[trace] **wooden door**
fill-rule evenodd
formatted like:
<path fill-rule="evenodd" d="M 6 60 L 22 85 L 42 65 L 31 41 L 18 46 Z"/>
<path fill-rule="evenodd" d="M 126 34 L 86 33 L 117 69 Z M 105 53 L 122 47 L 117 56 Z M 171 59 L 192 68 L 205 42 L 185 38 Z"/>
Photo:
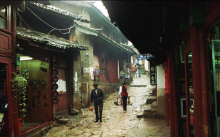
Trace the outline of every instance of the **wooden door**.
<path fill-rule="evenodd" d="M 108 69 L 109 79 L 109 83 L 118 83 L 118 79 L 117 64 L 117 60 L 115 59 L 112 58 L 108 59 Z"/>
<path fill-rule="evenodd" d="M 55 108 L 56 114 L 63 113 L 67 113 L 68 111 L 68 100 L 69 96 L 67 88 L 67 73 L 65 68 L 58 68 L 58 73 L 57 78 L 58 76 L 58 83 L 57 81 L 58 87 L 58 89 L 57 90 L 59 94 L 59 96 L 57 97 L 59 101 L 58 100 L 58 104 L 55 105 Z"/>

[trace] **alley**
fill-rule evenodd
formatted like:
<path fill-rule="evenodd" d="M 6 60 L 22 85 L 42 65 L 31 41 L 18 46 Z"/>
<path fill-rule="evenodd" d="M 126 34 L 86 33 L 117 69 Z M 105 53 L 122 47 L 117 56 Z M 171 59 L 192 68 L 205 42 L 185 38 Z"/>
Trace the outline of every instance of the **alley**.
<path fill-rule="evenodd" d="M 139 137 L 166 137 L 170 136 L 170 130 L 165 121 L 165 117 L 145 118 L 137 118 L 137 114 L 143 113 L 143 110 L 151 109 L 151 105 L 146 105 L 146 100 L 149 95 L 151 86 L 149 84 L 149 78 L 145 75 L 141 75 L 143 76 L 134 78 L 133 83 L 128 86 L 128 91 L 130 98 L 130 103 L 127 108 L 127 112 L 125 114 L 121 106 L 115 106 L 114 102 L 118 96 L 118 92 L 112 94 L 104 101 L 103 116 L 103 123 L 98 122 L 98 123 L 94 122 L 95 118 L 94 111 L 90 112 L 88 108 L 82 109 L 82 113 L 78 116 L 79 118 L 76 122 L 74 118 L 70 118 L 68 124 L 64 125 L 58 125 L 51 129 L 44 137 L 67 137 L 75 136 L 98 137 L 108 137 L 112 136 Z"/>

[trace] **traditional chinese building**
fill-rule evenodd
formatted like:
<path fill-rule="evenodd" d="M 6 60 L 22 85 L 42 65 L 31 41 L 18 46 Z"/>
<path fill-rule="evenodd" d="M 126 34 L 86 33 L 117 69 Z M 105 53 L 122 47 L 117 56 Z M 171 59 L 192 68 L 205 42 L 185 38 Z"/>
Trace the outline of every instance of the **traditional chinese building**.
<path fill-rule="evenodd" d="M 26 103 L 26 117 L 22 120 L 26 122 L 22 126 L 20 135 L 27 135 L 32 133 L 33 131 L 53 123 L 56 114 L 63 113 L 71 113 L 74 105 L 73 102 L 74 86 L 73 84 L 75 71 L 77 73 L 77 68 L 80 64 L 76 60 L 80 58 L 80 50 L 88 50 L 88 47 L 69 40 L 68 33 L 65 34 L 74 23 L 78 15 L 66 11 L 52 6 L 48 6 L 40 3 L 26 2 L 25 11 L 18 11 L 18 21 L 16 35 L 17 33 L 17 58 L 19 58 L 17 62 L 17 69 L 19 74 L 23 76 L 28 80 L 28 84 L 25 103 Z M 89 21 L 82 16 L 80 21 L 88 23 Z M 68 28 L 65 30 L 58 30 L 63 28 Z M 17 116 L 21 116 L 19 112 Z"/>
<path fill-rule="evenodd" d="M 56 6 L 60 8 L 64 8 L 68 11 L 72 13 L 74 12 L 78 14 L 81 14 L 90 19 L 90 23 L 86 24 L 82 22 L 78 22 L 74 29 L 71 30 L 70 39 L 84 45 L 89 45 L 90 51 L 81 51 L 81 71 L 74 75 L 79 77 L 77 79 L 75 78 L 75 104 L 80 104 L 82 98 L 82 102 L 85 106 L 89 105 L 90 92 L 93 88 L 92 84 L 95 82 L 99 84 L 99 88 L 102 88 L 105 94 L 118 90 L 119 80 L 119 73 L 123 68 L 128 75 L 129 69 L 125 66 L 131 62 L 130 57 L 132 55 L 137 54 L 132 47 L 128 46 L 128 41 L 126 37 L 122 34 L 120 30 L 113 25 L 110 20 L 99 11 L 93 4 L 93 2 L 84 2 L 74 1 L 68 2 L 52 1 L 51 4 Z M 128 82 L 131 81 L 128 79 L 124 79 Z M 88 82 L 88 88 L 86 87 Z"/>

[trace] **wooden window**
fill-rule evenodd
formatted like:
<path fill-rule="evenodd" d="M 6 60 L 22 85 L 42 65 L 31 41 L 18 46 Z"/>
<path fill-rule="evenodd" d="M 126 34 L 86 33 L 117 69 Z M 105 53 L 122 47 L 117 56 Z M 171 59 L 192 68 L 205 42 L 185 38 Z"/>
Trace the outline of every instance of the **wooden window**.
<path fill-rule="evenodd" d="M 0 28 L 5 29 L 7 29 L 7 12 L 6 7 L 2 6 L 0 6 Z"/>

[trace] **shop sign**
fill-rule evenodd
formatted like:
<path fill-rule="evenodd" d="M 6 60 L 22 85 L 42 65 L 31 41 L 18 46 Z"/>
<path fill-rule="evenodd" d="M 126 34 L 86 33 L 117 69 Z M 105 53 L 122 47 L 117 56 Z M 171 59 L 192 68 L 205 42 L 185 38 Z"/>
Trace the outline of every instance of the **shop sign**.
<path fill-rule="evenodd" d="M 151 60 L 150 63 L 150 85 L 156 85 L 157 84 L 157 80 L 156 77 L 157 79 L 156 70 L 156 64 L 154 60 Z"/>
<path fill-rule="evenodd" d="M 140 60 L 144 60 L 152 58 L 153 58 L 155 57 L 150 54 L 146 54 L 145 56 L 141 55 L 138 55 L 138 59 Z"/>

